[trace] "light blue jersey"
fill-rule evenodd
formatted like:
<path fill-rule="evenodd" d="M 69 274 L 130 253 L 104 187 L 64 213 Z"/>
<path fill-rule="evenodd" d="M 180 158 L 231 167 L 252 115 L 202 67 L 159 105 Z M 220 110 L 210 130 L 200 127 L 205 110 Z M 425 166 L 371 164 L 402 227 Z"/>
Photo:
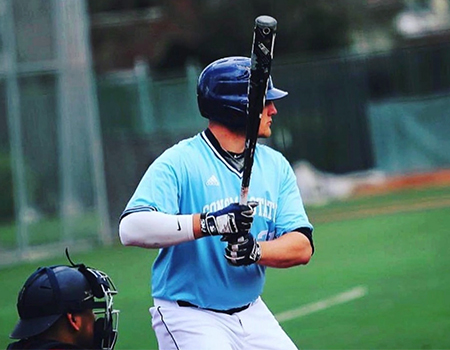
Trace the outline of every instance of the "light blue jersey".
<path fill-rule="evenodd" d="M 242 174 L 225 155 L 210 131 L 206 130 L 198 135 L 180 142 L 166 151 L 152 163 L 143 177 L 121 217 L 137 211 L 154 210 L 169 214 L 190 214 L 215 211 L 239 200 L 242 178 Z M 183 300 L 201 307 L 221 310 L 238 307 L 255 301 L 262 292 L 265 279 L 265 267 L 255 264 L 248 266 L 235 267 L 228 264 L 223 254 L 227 242 L 222 242 L 220 236 L 211 236 L 161 249 L 153 265 L 152 280 L 152 297 L 174 301 Z M 286 233 L 302 227 L 312 228 L 304 209 L 294 173 L 290 165 L 282 154 L 265 145 L 257 144 L 251 178 L 248 199 L 259 203 L 255 211 L 251 232 L 259 241 L 272 240 Z"/>

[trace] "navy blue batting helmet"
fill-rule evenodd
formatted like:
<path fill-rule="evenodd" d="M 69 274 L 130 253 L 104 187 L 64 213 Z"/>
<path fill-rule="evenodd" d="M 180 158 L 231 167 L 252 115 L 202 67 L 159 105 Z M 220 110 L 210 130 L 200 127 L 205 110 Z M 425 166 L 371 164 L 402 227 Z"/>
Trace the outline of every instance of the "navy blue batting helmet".
<path fill-rule="evenodd" d="M 198 105 L 201 115 L 208 119 L 216 121 L 231 127 L 243 127 L 246 125 L 248 98 L 248 87 L 250 75 L 251 59 L 247 57 L 234 56 L 220 59 L 213 62 L 206 67 L 201 73 L 198 80 L 197 89 L 197 95 Z M 273 86 L 272 78 L 269 77 L 266 101 L 276 100 L 285 97 L 288 93 Z"/>

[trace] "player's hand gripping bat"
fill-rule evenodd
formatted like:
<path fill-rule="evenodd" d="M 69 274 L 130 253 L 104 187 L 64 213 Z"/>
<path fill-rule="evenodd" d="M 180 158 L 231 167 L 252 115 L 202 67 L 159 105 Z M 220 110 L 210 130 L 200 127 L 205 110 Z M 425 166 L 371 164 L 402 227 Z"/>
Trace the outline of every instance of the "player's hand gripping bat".
<path fill-rule="evenodd" d="M 246 137 L 244 155 L 244 166 L 240 199 L 240 204 L 247 204 L 247 200 L 255 149 L 258 136 L 258 132 L 261 119 L 261 115 L 265 104 L 265 100 L 270 72 L 277 26 L 277 21 L 273 18 L 267 15 L 263 15 L 256 18 L 255 23 L 251 59 L 250 82 L 249 80 L 248 97 Z"/>

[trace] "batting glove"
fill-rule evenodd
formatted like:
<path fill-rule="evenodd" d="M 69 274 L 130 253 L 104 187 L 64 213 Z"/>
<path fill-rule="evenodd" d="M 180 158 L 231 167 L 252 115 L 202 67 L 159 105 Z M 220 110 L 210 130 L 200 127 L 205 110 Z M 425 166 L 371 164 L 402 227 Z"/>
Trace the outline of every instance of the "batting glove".
<path fill-rule="evenodd" d="M 250 265 L 257 262 L 261 259 L 261 251 L 260 246 L 258 243 L 250 233 L 248 233 L 232 240 L 228 240 L 228 244 L 225 250 L 225 258 L 227 259 L 228 263 L 234 266 L 245 266 Z"/>
<path fill-rule="evenodd" d="M 233 203 L 226 207 L 216 212 L 202 213 L 200 216 L 200 222 L 201 230 L 203 235 L 234 235 L 240 233 L 240 234 L 249 232 L 253 221 L 254 209 L 259 203 L 255 201 L 251 201 L 244 205 L 244 204 Z"/>

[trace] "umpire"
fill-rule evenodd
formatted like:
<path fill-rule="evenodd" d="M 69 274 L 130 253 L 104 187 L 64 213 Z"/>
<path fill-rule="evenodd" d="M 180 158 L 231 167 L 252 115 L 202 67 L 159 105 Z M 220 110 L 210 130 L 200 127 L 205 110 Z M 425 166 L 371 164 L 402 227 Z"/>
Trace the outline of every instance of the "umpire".
<path fill-rule="evenodd" d="M 7 350 L 18 349 L 96 349 L 113 350 L 117 337 L 118 310 L 113 310 L 113 297 L 117 292 L 111 280 L 105 273 L 81 264 L 76 265 L 72 264 L 72 266 L 58 265 L 39 268 L 29 276 L 18 295 L 17 308 L 20 319 L 11 333 L 10 338 L 19 340 L 8 345 Z"/>

